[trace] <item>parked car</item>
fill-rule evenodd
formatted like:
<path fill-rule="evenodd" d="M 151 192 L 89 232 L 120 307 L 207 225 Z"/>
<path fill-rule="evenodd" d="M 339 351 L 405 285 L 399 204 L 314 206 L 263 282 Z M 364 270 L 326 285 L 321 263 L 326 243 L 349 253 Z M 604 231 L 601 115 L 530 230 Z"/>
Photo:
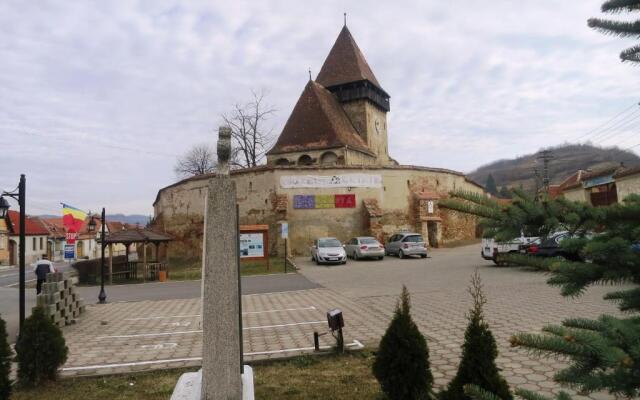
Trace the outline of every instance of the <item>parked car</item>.
<path fill-rule="evenodd" d="M 566 252 L 561 246 L 561 242 L 569 238 L 573 237 L 570 232 L 562 231 L 563 232 L 558 232 L 548 236 L 548 238 L 537 243 L 524 248 L 524 252 L 531 255 L 542 257 L 562 257 L 572 261 L 585 261 L 578 255 Z"/>
<path fill-rule="evenodd" d="M 486 260 L 491 260 L 497 264 L 498 262 L 498 255 L 508 253 L 517 253 L 524 247 L 534 242 L 539 238 L 522 236 L 506 242 L 497 242 L 492 238 L 483 238 L 481 245 L 481 257 Z"/>
<path fill-rule="evenodd" d="M 417 233 L 398 233 L 391 236 L 385 246 L 385 255 L 396 255 L 400 258 L 405 258 L 406 256 L 417 255 L 423 258 L 427 258 L 427 246 L 422 236 Z"/>
<path fill-rule="evenodd" d="M 311 259 L 319 265 L 325 263 L 345 264 L 347 259 L 345 249 L 338 239 L 330 237 L 316 239 L 311 248 Z"/>
<path fill-rule="evenodd" d="M 366 258 L 375 258 L 379 260 L 383 259 L 385 252 L 384 246 L 372 237 L 354 237 L 347 242 L 345 246 L 346 256 L 356 260 Z"/>

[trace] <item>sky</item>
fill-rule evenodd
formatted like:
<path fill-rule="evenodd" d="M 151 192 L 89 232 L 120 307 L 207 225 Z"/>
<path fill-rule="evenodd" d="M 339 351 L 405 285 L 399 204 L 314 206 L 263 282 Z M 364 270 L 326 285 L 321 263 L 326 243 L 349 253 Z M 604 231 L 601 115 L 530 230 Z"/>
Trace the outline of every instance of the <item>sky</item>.
<path fill-rule="evenodd" d="M 586 27 L 587 18 L 599 15 L 600 0 L 496 0 L 492 2 L 460 1 L 232 1 L 37 1 L 3 0 L 0 7 L 0 191 L 16 188 L 21 172 L 27 175 L 27 210 L 29 214 L 61 213 L 60 201 L 94 212 L 105 206 L 108 213 L 153 214 L 152 204 L 159 189 L 178 181 L 173 169 L 177 157 L 197 143 L 215 143 L 221 114 L 250 99 L 252 90 L 268 92 L 267 102 L 278 111 L 267 122 L 278 135 L 307 81 L 309 67 L 315 77 L 343 25 L 343 12 L 347 13 L 347 25 L 383 88 L 391 95 L 391 111 L 388 116 L 389 152 L 399 163 L 445 168 L 467 172 L 492 161 L 532 153 L 539 148 L 593 138 L 594 144 L 627 148 L 640 143 L 640 120 L 635 119 L 640 90 L 637 67 L 619 61 L 618 53 L 635 42 L 601 34 Z M 618 126 L 605 133 L 603 124 L 624 110 Z M 640 145 L 630 150 L 640 153 Z"/>

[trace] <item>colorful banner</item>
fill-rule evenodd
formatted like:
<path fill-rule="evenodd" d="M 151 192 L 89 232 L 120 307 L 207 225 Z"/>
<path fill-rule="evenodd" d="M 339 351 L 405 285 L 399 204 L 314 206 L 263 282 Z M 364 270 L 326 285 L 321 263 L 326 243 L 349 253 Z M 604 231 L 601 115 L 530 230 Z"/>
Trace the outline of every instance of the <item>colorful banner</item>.
<path fill-rule="evenodd" d="M 87 213 L 81 210 L 71 206 L 63 203 L 63 225 L 67 233 L 67 244 L 74 244 L 78 233 L 79 233 L 83 225 L 85 219 L 87 215 Z"/>
<path fill-rule="evenodd" d="M 302 176 L 280 176 L 280 184 L 281 188 L 345 188 L 349 187 L 370 188 L 382 188 L 382 176 L 373 174 L 345 174 L 343 175 L 319 176 L 306 175 Z"/>
<path fill-rule="evenodd" d="M 293 209 L 319 209 L 342 208 L 356 208 L 356 199 L 355 194 L 338 194 L 334 195 L 293 195 Z"/>

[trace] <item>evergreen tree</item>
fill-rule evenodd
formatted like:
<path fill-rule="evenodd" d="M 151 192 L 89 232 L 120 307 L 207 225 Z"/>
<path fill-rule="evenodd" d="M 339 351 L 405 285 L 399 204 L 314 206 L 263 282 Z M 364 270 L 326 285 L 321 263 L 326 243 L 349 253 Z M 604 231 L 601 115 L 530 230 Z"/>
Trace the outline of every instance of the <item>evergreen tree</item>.
<path fill-rule="evenodd" d="M 493 174 L 489 174 L 487 178 L 485 186 L 485 190 L 489 193 L 495 196 L 499 195 L 498 194 L 498 191 L 496 183 L 492 175 Z"/>
<path fill-rule="evenodd" d="M 622 21 L 605 20 L 597 18 L 592 18 L 588 20 L 588 26 L 603 33 L 618 36 L 624 38 L 640 38 L 640 20 L 630 21 L 632 22 Z M 640 0 L 608 0 L 603 3 L 600 10 L 605 13 L 619 13 L 625 11 L 631 12 L 640 10 Z M 621 52 L 620 57 L 623 62 L 628 61 L 636 63 L 640 61 L 640 45 L 636 45 Z"/>
<path fill-rule="evenodd" d="M 479 195 L 460 192 L 451 194 L 454 198 L 440 201 L 439 206 L 483 217 L 486 234 L 500 240 L 507 240 L 520 236 L 521 229 L 528 236 L 540 236 L 543 240 L 555 231 L 568 230 L 574 238 L 560 242 L 568 258 L 588 260 L 584 262 L 558 258 L 538 258 L 515 254 L 502 256 L 501 260 L 512 264 L 532 267 L 550 273 L 549 284 L 559 286 L 563 296 L 579 296 L 591 285 L 611 283 L 625 283 L 640 284 L 640 253 L 636 250 L 640 239 L 640 195 L 629 195 L 622 203 L 596 208 L 584 203 L 572 202 L 562 198 L 550 199 L 544 195 L 540 198 L 533 198 L 516 189 L 513 202 L 505 206 Z M 605 390 L 614 395 L 630 397 L 640 396 L 640 287 L 610 292 L 604 298 L 616 302 L 621 310 L 632 314 L 624 317 L 604 315 L 597 319 L 573 318 L 563 321 L 561 325 L 551 325 L 543 328 L 543 334 L 517 334 L 511 338 L 512 345 L 527 348 L 533 353 L 552 357 L 563 356 L 570 360 L 569 367 L 558 372 L 554 377 L 557 382 L 585 393 Z M 526 391 L 516 391 L 517 395 L 534 400 L 543 398 Z M 597 229 L 599 234 L 590 236 Z M 567 398 L 566 393 L 557 397 Z"/>
<path fill-rule="evenodd" d="M 433 377 L 430 370 L 429 361 L 429 354 L 426 340 L 417 327 L 410 314 L 410 297 L 407 289 L 403 286 L 401 297 L 396 307 L 393 318 L 386 332 L 381 341 L 373 366 L 373 372 L 380 384 L 384 393 L 392 400 L 420 400 L 432 398 Z"/>
<path fill-rule="evenodd" d="M 28 387 L 34 387 L 47 380 L 53 380 L 57 379 L 58 368 L 63 365 L 67 358 L 68 349 L 61 331 L 44 313 L 43 307 L 35 307 L 31 316 L 25 320 L 16 345 L 18 368 L 18 382 L 22 385 Z"/>
<path fill-rule="evenodd" d="M 499 197 L 503 199 L 511 199 L 512 197 L 512 195 L 510 189 L 506 186 L 502 186 L 499 192 Z"/>
<path fill-rule="evenodd" d="M 11 359 L 12 353 L 7 340 L 6 324 L 4 320 L 0 317 L 0 399 L 8 399 L 11 392 L 11 382 L 10 378 L 11 364 Z"/>
<path fill-rule="evenodd" d="M 455 377 L 449 384 L 446 390 L 439 395 L 442 400 L 469 400 L 470 396 L 465 395 L 464 386 L 471 384 L 495 394 L 501 400 L 512 399 L 507 382 L 500 374 L 495 362 L 498 352 L 495 340 L 483 315 L 483 307 L 486 303 L 486 299 L 482 290 L 480 275 L 476 272 L 472 277 L 469 291 L 473 300 L 473 307 L 467 317 L 469 322 L 465 332 L 465 341 L 462 347 L 462 357 Z"/>

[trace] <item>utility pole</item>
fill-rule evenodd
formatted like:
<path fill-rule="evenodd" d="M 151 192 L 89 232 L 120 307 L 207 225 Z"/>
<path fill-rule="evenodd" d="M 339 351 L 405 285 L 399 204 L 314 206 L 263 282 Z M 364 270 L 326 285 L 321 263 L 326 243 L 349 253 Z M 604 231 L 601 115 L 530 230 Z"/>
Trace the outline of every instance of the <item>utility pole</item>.
<path fill-rule="evenodd" d="M 554 157 L 551 150 L 542 150 L 536 159 L 542 160 L 543 164 L 543 190 L 548 194 L 550 181 L 549 176 L 549 169 L 548 167 L 550 162 Z"/>

